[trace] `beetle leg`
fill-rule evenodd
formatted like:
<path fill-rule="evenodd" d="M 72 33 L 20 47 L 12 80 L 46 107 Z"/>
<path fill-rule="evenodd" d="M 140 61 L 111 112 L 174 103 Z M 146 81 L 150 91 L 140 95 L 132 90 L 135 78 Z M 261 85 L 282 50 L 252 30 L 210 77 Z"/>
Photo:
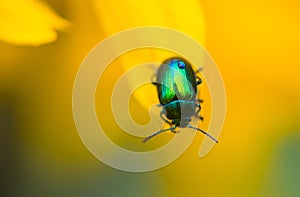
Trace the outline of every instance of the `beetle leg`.
<path fill-rule="evenodd" d="M 181 131 L 177 131 L 173 130 L 177 127 L 173 127 L 175 128 L 171 129 L 171 133 L 172 132 L 175 134 L 179 133 Z M 176 121 L 172 120 L 172 124 L 175 124 L 175 122 Z"/>
<path fill-rule="evenodd" d="M 151 83 L 156 86 L 157 85 L 160 83 L 154 82 L 154 78 L 156 75 L 156 73 L 152 75 L 151 79 Z"/>
<path fill-rule="evenodd" d="M 161 119 L 165 121 L 166 123 L 170 125 L 170 128 L 172 126 L 172 122 L 168 121 L 165 117 L 163 117 L 164 114 L 165 116 L 164 111 L 163 109 L 160 113 L 160 115 Z"/>
<path fill-rule="evenodd" d="M 198 118 L 202 121 L 205 119 L 200 115 L 201 105 L 198 103 L 194 104 L 197 105 L 195 106 L 199 108 L 197 110 L 194 115 L 194 116 Z"/>
<path fill-rule="evenodd" d="M 203 100 L 201 99 L 197 99 L 198 104 L 199 103 L 203 103 Z"/>
<path fill-rule="evenodd" d="M 196 74 L 203 70 L 203 67 L 200 68 L 195 71 L 195 75 Z"/>
<path fill-rule="evenodd" d="M 172 129 L 171 128 L 171 133 L 172 131 L 175 135 L 176 134 L 180 133 L 180 131 L 175 131 L 174 129 L 176 128 Z"/>
<path fill-rule="evenodd" d="M 200 85 L 202 83 L 202 79 L 200 77 L 196 76 L 197 82 L 196 80 L 196 85 Z"/>

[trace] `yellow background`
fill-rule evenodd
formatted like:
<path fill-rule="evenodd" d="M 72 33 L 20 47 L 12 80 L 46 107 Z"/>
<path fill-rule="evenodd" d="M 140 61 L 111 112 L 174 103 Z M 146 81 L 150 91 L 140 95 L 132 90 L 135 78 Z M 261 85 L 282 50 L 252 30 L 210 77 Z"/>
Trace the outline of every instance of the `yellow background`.
<path fill-rule="evenodd" d="M 223 77 L 227 94 L 227 116 L 219 143 L 205 158 L 199 159 L 198 152 L 203 136 L 198 134 L 190 147 L 178 160 L 159 170 L 146 173 L 129 173 L 116 170 L 97 161 L 86 149 L 79 138 L 72 118 L 72 94 L 73 82 L 81 62 L 89 51 L 98 43 L 109 35 L 132 25 L 151 25 L 151 21 L 144 24 L 139 21 L 135 23 L 134 6 L 119 5 L 115 0 L 110 6 L 108 1 L 101 1 L 100 6 L 92 1 L 50 0 L 46 3 L 71 23 L 70 28 L 64 32 L 58 32 L 58 39 L 54 42 L 43 45 L 32 43 L 33 46 L 4 41 L 0 43 L 1 133 L 1 176 L 7 192 L 21 196 L 204 196 L 299 196 L 300 168 L 300 103 L 299 71 L 300 59 L 300 3 L 294 0 L 282 1 L 278 0 L 268 1 L 224 1 L 200 0 L 197 5 L 204 16 L 199 21 L 201 35 L 195 34 L 212 56 L 217 64 Z M 185 24 L 188 31 L 198 28 L 177 19 L 192 11 L 183 2 L 174 17 L 168 11 L 168 1 L 164 2 L 139 13 L 143 15 L 157 12 L 164 18 L 162 23 L 185 31 Z M 101 98 L 107 98 L 110 93 L 97 91 L 97 109 L 104 121 L 117 133 L 111 133 L 110 137 L 129 149 L 146 150 L 145 144 L 137 145 L 127 142 L 130 137 L 124 135 L 111 119 L 101 112 Z M 126 69 L 128 61 L 136 62 L 134 60 L 120 60 L 120 68 L 117 64 L 110 69 L 113 77 L 120 76 Z M 162 145 L 162 140 L 171 138 L 168 134 L 152 140 L 148 145 L 154 147 Z M 143 106 L 147 99 L 138 98 L 131 101 L 139 104 L 137 113 L 143 113 Z M 100 10 L 107 10 L 114 18 L 101 16 Z M 203 85 L 203 96 L 209 101 L 209 96 L 205 94 L 205 85 Z M 119 23 L 115 22 L 118 15 L 124 21 Z M 136 121 L 147 122 L 146 116 Z M 147 56 L 137 62 L 152 59 Z M 127 59 L 134 58 L 133 54 L 128 54 Z M 135 54 L 140 57 L 145 51 Z M 138 138 L 131 141 L 139 144 Z M 107 89 L 113 85 L 107 82 Z M 210 112 L 206 109 L 204 116 Z M 9 16 L 4 19 L 9 22 Z M 17 34 L 22 36 L 22 30 Z"/>

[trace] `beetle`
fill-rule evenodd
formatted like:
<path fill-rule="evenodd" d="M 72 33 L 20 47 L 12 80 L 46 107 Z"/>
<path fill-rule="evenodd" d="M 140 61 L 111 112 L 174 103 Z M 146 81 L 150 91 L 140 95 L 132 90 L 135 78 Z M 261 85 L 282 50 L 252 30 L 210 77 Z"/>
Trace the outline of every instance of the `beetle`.
<path fill-rule="evenodd" d="M 218 144 L 218 140 L 206 132 L 196 127 L 193 127 L 190 123 L 192 119 L 191 118 L 193 115 L 197 117 L 202 120 L 204 119 L 198 114 L 200 113 L 202 100 L 197 98 L 197 86 L 202 83 L 202 79 L 195 74 L 201 70 L 194 71 L 191 65 L 188 61 L 181 57 L 173 57 L 165 60 L 160 66 L 156 74 L 156 81 L 151 83 L 156 86 L 159 101 L 162 108 L 160 116 L 166 123 L 170 125 L 170 128 L 158 131 L 144 139 L 143 142 L 147 141 L 158 134 L 171 130 L 174 134 L 179 132 L 174 130 L 178 127 L 181 128 L 186 128 L 186 127 L 202 132 Z"/>

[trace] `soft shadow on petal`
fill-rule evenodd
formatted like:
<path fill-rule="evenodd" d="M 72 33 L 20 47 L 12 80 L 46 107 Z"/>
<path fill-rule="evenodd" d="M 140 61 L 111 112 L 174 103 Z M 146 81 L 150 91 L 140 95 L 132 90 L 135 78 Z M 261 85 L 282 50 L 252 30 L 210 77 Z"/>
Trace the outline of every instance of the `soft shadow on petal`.
<path fill-rule="evenodd" d="M 56 13 L 48 6 L 40 1 L 34 0 L 15 0 L 13 3 L 9 1 L 0 1 L 0 40 L 11 43 L 11 44 L 33 46 L 38 46 L 44 44 L 51 43 L 57 39 L 57 34 L 56 30 L 66 30 L 70 26 L 69 22 L 61 17 Z"/>

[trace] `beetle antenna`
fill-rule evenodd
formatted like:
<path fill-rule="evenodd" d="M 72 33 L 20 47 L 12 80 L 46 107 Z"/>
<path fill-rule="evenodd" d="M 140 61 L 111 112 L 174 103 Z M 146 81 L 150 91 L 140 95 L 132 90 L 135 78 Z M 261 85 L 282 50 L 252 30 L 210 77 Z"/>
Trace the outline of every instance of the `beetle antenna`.
<path fill-rule="evenodd" d="M 143 140 L 144 143 L 153 137 L 161 133 L 166 131 L 173 130 L 177 127 L 175 125 L 174 127 L 168 128 L 169 129 L 160 130 L 151 135 L 147 137 Z"/>
<path fill-rule="evenodd" d="M 218 140 L 216 139 L 212 136 L 206 132 L 198 128 L 194 127 L 193 126 L 189 124 L 188 127 L 201 132 L 210 138 L 215 142 L 218 143 Z"/>

